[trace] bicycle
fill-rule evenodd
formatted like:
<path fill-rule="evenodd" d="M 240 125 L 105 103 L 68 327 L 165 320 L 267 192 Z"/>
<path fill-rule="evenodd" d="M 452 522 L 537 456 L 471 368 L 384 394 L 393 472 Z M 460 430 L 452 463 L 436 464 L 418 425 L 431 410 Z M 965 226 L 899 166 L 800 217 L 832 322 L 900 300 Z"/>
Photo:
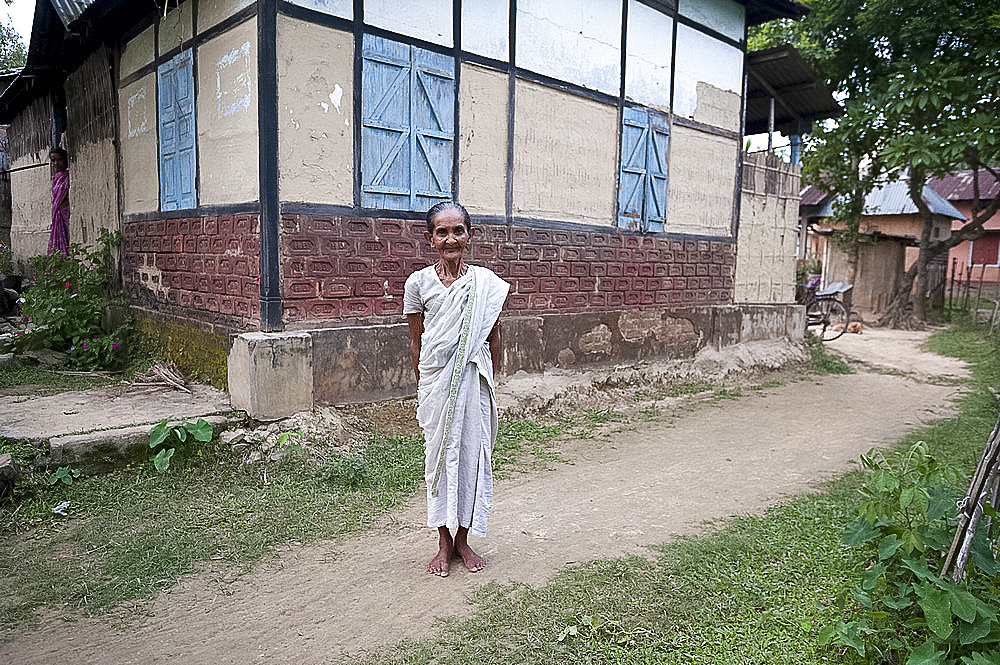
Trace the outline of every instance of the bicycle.
<path fill-rule="evenodd" d="M 847 329 L 850 321 L 850 311 L 841 298 L 841 294 L 851 289 L 853 285 L 835 282 L 823 290 L 819 290 L 819 278 L 817 277 L 808 284 L 803 286 L 804 290 L 803 303 L 806 307 L 806 330 L 824 342 L 832 341 L 842 336 Z"/>

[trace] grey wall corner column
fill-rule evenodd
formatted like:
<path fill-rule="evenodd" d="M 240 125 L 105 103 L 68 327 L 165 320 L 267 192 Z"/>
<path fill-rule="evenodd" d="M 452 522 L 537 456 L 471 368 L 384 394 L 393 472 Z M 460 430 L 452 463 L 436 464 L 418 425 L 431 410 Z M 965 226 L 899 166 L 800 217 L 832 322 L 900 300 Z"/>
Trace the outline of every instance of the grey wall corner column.
<path fill-rule="evenodd" d="M 259 145 L 260 237 L 260 327 L 263 332 L 279 332 L 283 327 L 282 317 L 283 309 L 281 290 L 279 257 L 280 251 L 280 205 L 278 187 L 278 100 L 277 77 L 277 0 L 258 0 L 258 111 Z"/>

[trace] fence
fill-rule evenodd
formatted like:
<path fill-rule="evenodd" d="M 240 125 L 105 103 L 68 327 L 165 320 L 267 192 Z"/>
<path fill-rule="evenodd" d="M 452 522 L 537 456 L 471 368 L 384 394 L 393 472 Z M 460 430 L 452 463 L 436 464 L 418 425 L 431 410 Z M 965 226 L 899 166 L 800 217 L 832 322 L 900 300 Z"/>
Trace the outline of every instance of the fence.
<path fill-rule="evenodd" d="M 956 311 L 968 312 L 976 323 L 983 318 L 992 332 L 1000 332 L 1000 282 L 985 280 L 988 268 L 996 268 L 987 264 L 975 264 L 960 266 L 957 258 L 952 258 L 951 276 L 946 305 L 949 315 Z"/>

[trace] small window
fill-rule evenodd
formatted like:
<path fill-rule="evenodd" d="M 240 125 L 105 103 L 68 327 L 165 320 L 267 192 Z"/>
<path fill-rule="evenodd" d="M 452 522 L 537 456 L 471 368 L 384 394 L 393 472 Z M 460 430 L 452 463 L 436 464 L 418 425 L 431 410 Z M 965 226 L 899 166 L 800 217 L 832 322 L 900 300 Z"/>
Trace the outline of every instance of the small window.
<path fill-rule="evenodd" d="M 1000 264 L 1000 233 L 991 233 L 987 232 L 980 238 L 971 243 L 970 256 L 970 264 L 975 265 L 981 265 L 983 264 L 993 266 Z"/>
<path fill-rule="evenodd" d="M 619 185 L 618 226 L 623 229 L 646 232 L 662 232 L 666 214 L 667 178 L 667 161 L 670 129 L 667 119 L 662 115 L 652 110 L 640 108 L 624 108 L 621 138 L 621 159 Z"/>
<path fill-rule="evenodd" d="M 193 208 L 197 206 L 193 63 L 192 52 L 189 48 L 162 65 L 157 69 L 160 178 L 160 208 L 164 211 Z"/>
<path fill-rule="evenodd" d="M 454 58 L 416 47 L 365 34 L 364 39 L 362 72 L 361 201 L 363 207 L 377 209 L 423 211 L 438 202 L 452 198 L 453 155 L 455 131 L 455 91 Z"/>

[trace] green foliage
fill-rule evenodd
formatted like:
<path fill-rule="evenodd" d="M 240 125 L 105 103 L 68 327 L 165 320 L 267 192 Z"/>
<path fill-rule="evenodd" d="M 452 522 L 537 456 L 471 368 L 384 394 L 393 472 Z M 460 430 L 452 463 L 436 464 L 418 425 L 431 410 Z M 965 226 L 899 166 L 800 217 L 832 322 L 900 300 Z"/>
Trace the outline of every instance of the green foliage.
<path fill-rule="evenodd" d="M 171 461 L 178 449 L 191 448 L 190 442 L 196 441 L 204 443 L 211 441 L 214 433 L 212 426 L 203 419 L 199 418 L 196 422 L 173 422 L 169 419 L 165 419 L 156 424 L 149 432 L 149 446 L 154 452 L 151 458 L 154 466 L 159 473 L 164 473 L 169 470 Z"/>
<path fill-rule="evenodd" d="M 72 485 L 74 480 L 75 479 L 80 477 L 81 473 L 79 469 L 72 468 L 68 466 L 60 466 L 48 477 L 47 482 L 50 485 L 54 485 L 60 482 L 65 485 Z"/>
<path fill-rule="evenodd" d="M 6 70 L 24 67 L 26 61 L 27 53 L 27 49 L 21 38 L 12 25 L 8 24 L 0 23 L 0 70 Z M 6 3 L 11 4 L 9 0 Z"/>
<path fill-rule="evenodd" d="M 847 374 L 852 373 L 851 367 L 837 356 L 829 352 L 826 347 L 820 339 L 812 335 L 807 335 L 805 339 L 806 345 L 810 355 L 810 369 L 813 373 L 820 374 Z"/>
<path fill-rule="evenodd" d="M 1000 567 L 985 533 L 978 534 L 970 568 L 961 583 L 939 578 L 935 573 L 950 546 L 957 518 L 956 498 L 961 495 L 958 470 L 932 457 L 925 442 L 918 442 L 892 460 L 873 452 L 860 458 L 869 475 L 860 492 L 865 501 L 858 518 L 847 527 L 842 543 L 866 555 L 859 583 L 839 599 L 838 619 L 827 625 L 819 635 L 820 644 L 837 645 L 848 661 L 959 664 L 993 653 L 1000 638 L 1000 624 L 996 609 L 1000 602 Z"/>
<path fill-rule="evenodd" d="M 332 460 L 321 468 L 319 477 L 328 482 L 350 488 L 360 487 L 365 481 L 368 474 L 368 464 L 362 455 L 351 453 L 334 455 Z"/>
<path fill-rule="evenodd" d="M 23 317 L 33 325 L 27 332 L 16 334 L 10 345 L 15 350 L 46 348 L 67 353 L 72 367 L 88 370 L 112 367 L 122 356 L 122 343 L 126 331 L 120 329 L 109 334 L 102 330 L 102 319 L 110 301 L 107 289 L 110 276 L 112 250 L 120 241 L 120 234 L 104 230 L 100 236 L 98 249 L 88 250 L 76 244 L 71 246 L 69 255 L 65 257 L 58 253 L 47 256 L 36 256 L 31 259 L 35 282 L 24 293 L 21 306 Z"/>

